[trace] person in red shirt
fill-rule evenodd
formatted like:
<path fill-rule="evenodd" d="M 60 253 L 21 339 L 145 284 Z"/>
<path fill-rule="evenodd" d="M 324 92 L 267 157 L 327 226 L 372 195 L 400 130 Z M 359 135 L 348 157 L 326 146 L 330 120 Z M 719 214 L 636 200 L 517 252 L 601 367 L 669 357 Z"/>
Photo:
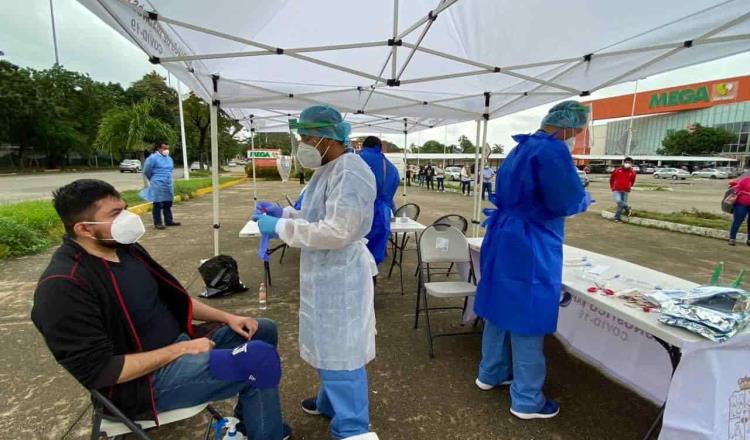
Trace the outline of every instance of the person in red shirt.
<path fill-rule="evenodd" d="M 735 245 L 736 238 L 738 231 L 745 219 L 748 219 L 748 235 L 746 243 L 750 247 L 750 175 L 747 175 L 737 180 L 729 183 L 729 186 L 734 189 L 737 197 L 734 207 L 733 216 L 733 222 L 731 226 L 728 245 L 732 246 Z"/>
<path fill-rule="evenodd" d="M 628 204 L 628 196 L 636 180 L 636 174 L 632 167 L 632 158 L 626 157 L 623 162 L 623 166 L 614 170 L 610 177 L 610 187 L 613 194 L 613 198 L 617 205 L 617 209 L 614 218 L 615 222 L 621 222 L 621 217 L 624 212 L 629 216 L 631 210 Z"/>

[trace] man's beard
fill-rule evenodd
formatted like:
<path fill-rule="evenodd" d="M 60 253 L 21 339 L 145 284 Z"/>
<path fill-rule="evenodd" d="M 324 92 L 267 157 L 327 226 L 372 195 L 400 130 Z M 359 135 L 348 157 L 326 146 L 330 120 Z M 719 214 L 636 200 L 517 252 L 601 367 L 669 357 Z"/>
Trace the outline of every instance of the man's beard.
<path fill-rule="evenodd" d="M 114 240 L 110 237 L 104 237 L 103 234 L 96 232 L 94 235 L 100 245 L 113 249 L 120 247 L 120 243 Z"/>

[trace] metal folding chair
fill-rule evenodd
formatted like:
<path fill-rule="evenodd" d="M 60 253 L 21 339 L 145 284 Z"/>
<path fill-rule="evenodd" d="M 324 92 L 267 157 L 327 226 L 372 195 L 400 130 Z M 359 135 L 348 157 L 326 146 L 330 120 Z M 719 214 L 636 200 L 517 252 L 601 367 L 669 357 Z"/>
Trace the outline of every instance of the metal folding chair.
<path fill-rule="evenodd" d="M 415 310 L 415 320 L 414 329 L 418 328 L 420 312 L 424 311 L 427 324 L 427 332 L 429 343 L 429 357 L 434 357 L 433 341 L 439 337 L 477 334 L 477 332 L 462 332 L 446 333 L 433 335 L 430 320 L 430 311 L 456 309 L 465 312 L 469 297 L 474 296 L 476 292 L 475 277 L 468 242 L 463 233 L 454 227 L 443 225 L 431 225 L 425 229 L 419 237 L 417 249 L 419 269 L 418 289 Z M 435 282 L 431 280 L 430 265 L 437 263 L 469 263 L 469 269 L 468 281 L 447 281 Z M 441 298 L 464 298 L 463 306 L 430 307 L 428 303 L 428 297 Z"/>
<path fill-rule="evenodd" d="M 452 226 L 461 231 L 465 235 L 467 231 L 468 227 L 468 220 L 464 217 L 460 215 L 456 214 L 451 214 L 440 217 L 431 224 L 436 225 L 443 225 Z M 453 273 L 454 264 L 452 262 L 446 269 L 445 275 L 448 276 Z M 415 278 L 418 275 L 419 267 L 417 267 L 414 274 Z"/>
<path fill-rule="evenodd" d="M 117 440 L 123 439 L 126 435 L 131 434 L 141 440 L 151 440 L 145 430 L 155 427 L 156 423 L 152 420 L 142 421 L 134 421 L 129 418 L 107 398 L 97 390 L 89 390 L 93 400 L 93 416 L 91 436 L 91 440 L 97 440 L 102 438 L 109 438 Z M 209 440 L 213 421 L 217 421 L 223 418 L 221 414 L 207 402 L 196 406 L 167 411 L 158 414 L 160 426 L 187 419 L 197 415 L 204 411 L 208 411 L 212 416 L 206 428 L 203 440 Z M 110 414 L 104 414 L 105 408 Z"/>

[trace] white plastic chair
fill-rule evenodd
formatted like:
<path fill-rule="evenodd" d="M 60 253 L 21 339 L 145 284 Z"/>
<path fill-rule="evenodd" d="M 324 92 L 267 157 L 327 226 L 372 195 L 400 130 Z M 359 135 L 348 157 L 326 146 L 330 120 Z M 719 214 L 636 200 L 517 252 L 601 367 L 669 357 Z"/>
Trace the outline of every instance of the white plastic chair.
<path fill-rule="evenodd" d="M 430 320 L 430 311 L 456 309 L 464 311 L 469 297 L 474 296 L 476 292 L 475 279 L 468 242 L 462 232 L 452 226 L 440 224 L 433 224 L 425 229 L 421 234 L 418 241 L 419 282 L 415 310 L 415 320 L 414 329 L 418 328 L 419 316 L 423 310 L 427 324 L 427 331 L 429 342 L 429 350 L 430 358 L 434 357 L 433 340 L 439 337 L 473 334 L 477 332 L 446 333 L 433 335 Z M 435 282 L 431 280 L 430 267 L 434 263 L 468 263 L 470 267 L 468 281 L 445 281 Z M 439 298 L 463 298 L 463 306 L 429 307 L 428 296 Z"/>
<path fill-rule="evenodd" d="M 98 391 L 90 390 L 94 404 L 94 411 L 91 435 L 91 440 L 97 440 L 101 438 L 123 439 L 126 434 L 132 434 L 141 440 L 151 440 L 144 430 L 156 427 L 154 420 L 134 421 L 129 418 L 107 398 Z M 191 407 L 177 409 L 163 412 L 158 414 L 159 424 L 161 426 L 194 417 L 204 411 L 208 411 L 212 417 L 207 426 L 203 439 L 208 440 L 213 421 L 221 420 L 222 416 L 208 402 Z M 104 415 L 104 408 L 112 415 Z"/>

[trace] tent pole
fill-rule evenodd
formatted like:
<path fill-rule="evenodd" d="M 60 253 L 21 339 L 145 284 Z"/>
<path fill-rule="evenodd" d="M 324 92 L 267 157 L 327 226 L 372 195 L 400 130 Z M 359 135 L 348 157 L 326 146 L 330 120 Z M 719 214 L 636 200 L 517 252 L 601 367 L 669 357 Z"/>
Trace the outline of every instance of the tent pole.
<path fill-rule="evenodd" d="M 406 174 L 408 165 L 407 160 L 408 133 L 407 120 L 408 119 L 404 118 L 404 132 L 403 130 L 404 138 L 404 147 L 403 151 L 404 157 L 404 177 L 403 194 L 404 200 L 406 197 Z"/>
<path fill-rule="evenodd" d="M 255 149 L 255 145 L 254 139 L 255 135 L 254 120 L 252 115 L 250 119 L 251 143 L 251 157 L 252 167 L 253 189 L 253 193 L 254 211 L 257 206 L 257 191 L 256 172 Z"/>
<path fill-rule="evenodd" d="M 635 111 L 636 101 L 638 86 L 638 80 L 635 81 L 632 102 L 631 113 L 629 123 L 627 141 L 625 151 L 625 156 L 629 156 L 631 151 L 633 132 L 634 113 Z"/>
<path fill-rule="evenodd" d="M 473 200 L 472 218 L 473 228 L 473 234 L 475 237 L 478 236 L 478 230 L 477 226 L 479 221 L 477 215 L 476 182 L 476 176 L 470 176 L 470 181 L 469 188 L 471 188 L 473 183 L 475 193 Z M 479 145 L 481 141 L 481 120 L 478 119 L 476 122 L 476 135 L 475 152 L 474 165 L 475 175 L 478 170 L 479 164 Z"/>
<path fill-rule="evenodd" d="M 178 104 L 180 122 L 181 143 L 182 147 L 183 171 L 183 176 L 184 180 L 189 180 L 189 173 L 190 165 L 188 161 L 186 142 L 184 119 L 184 115 L 183 108 L 180 82 L 178 79 L 177 82 Z"/>
<path fill-rule="evenodd" d="M 393 30 L 392 37 L 395 42 L 397 37 L 398 31 L 398 11 L 399 9 L 398 0 L 394 0 L 393 25 Z M 391 51 L 391 78 L 396 78 L 397 68 L 397 46 L 393 45 Z"/>
<path fill-rule="evenodd" d="M 213 227 L 214 256 L 219 255 L 219 166 L 218 141 L 218 112 L 219 100 L 213 100 L 210 106 L 210 122 L 211 144 L 211 155 L 212 181 Z M 215 90 L 217 81 L 214 80 Z M 218 79 L 218 76 L 213 77 Z"/>
<path fill-rule="evenodd" d="M 479 183 L 475 194 L 476 204 L 476 217 L 478 221 L 475 225 L 475 236 L 478 236 L 480 225 L 482 209 L 482 202 L 481 195 L 483 183 L 483 171 L 485 164 L 485 160 L 486 152 L 484 151 L 487 138 L 488 124 L 488 117 L 483 120 L 483 130 L 481 146 L 479 172 L 478 170 Z"/>

